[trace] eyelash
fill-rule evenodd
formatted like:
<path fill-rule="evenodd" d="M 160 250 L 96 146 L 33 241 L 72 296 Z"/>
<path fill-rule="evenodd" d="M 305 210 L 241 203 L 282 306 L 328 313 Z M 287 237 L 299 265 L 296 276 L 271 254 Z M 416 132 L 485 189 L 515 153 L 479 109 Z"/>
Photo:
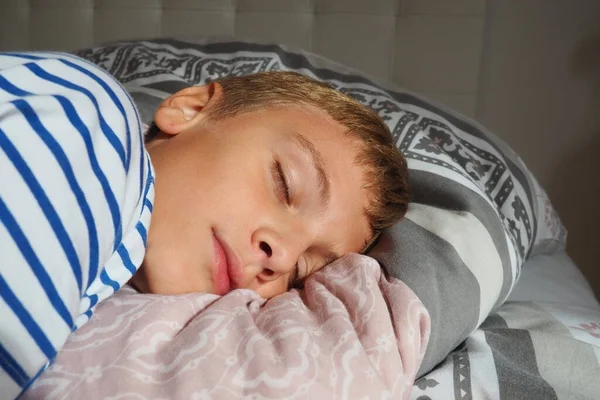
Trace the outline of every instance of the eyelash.
<path fill-rule="evenodd" d="M 299 260 L 294 267 L 294 269 L 292 273 L 292 277 L 290 278 L 290 282 L 289 289 L 296 288 L 302 288 L 303 284 L 299 279 L 300 274 L 299 271 Z"/>
<path fill-rule="evenodd" d="M 288 184 L 285 178 L 281 164 L 276 158 L 273 163 L 272 171 L 275 178 L 278 195 L 289 205 L 291 200 L 290 197 L 290 192 Z"/>
<path fill-rule="evenodd" d="M 304 285 L 303 279 L 299 280 L 300 275 L 299 270 L 299 261 L 298 261 L 295 266 L 293 272 L 291 272 L 292 276 L 290 278 L 290 282 L 289 289 L 295 288 L 301 289 L 305 286 Z M 337 260 L 334 258 L 327 258 L 324 262 L 323 266 L 326 266 Z"/>

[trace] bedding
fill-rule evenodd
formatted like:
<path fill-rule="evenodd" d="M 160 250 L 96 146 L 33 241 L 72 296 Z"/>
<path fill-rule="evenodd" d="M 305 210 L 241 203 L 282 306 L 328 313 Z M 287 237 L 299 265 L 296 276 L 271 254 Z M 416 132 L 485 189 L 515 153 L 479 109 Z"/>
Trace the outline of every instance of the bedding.
<path fill-rule="evenodd" d="M 422 304 L 402 282 L 384 278 L 379 267 L 368 257 L 350 256 L 315 274 L 306 284 L 320 296 L 306 293 L 307 304 L 303 303 L 302 293 L 295 290 L 267 303 L 249 291 L 236 291 L 224 297 L 196 294 L 173 297 L 140 295 L 127 287 L 98 307 L 95 318 L 72 337 L 54 364 L 25 395 L 25 399 L 75 399 L 84 393 L 89 399 L 104 398 L 118 394 L 126 398 L 228 398 L 260 396 L 264 398 L 378 398 L 382 397 L 403 398 L 397 387 L 386 386 L 411 368 L 410 364 L 399 365 L 397 356 L 406 357 L 406 346 L 401 346 L 398 334 L 406 323 L 417 328 L 418 339 L 410 353 L 422 358 L 429 320 Z M 507 302 L 437 367 L 415 382 L 409 398 L 414 400 L 457 399 L 593 399 L 600 389 L 598 381 L 600 348 L 600 308 L 589 287 L 565 253 L 532 257 L 525 267 L 524 276 Z M 531 286 L 526 275 L 540 268 L 547 274 L 533 293 L 527 291 Z M 407 301 L 413 304 L 411 313 L 390 315 L 382 301 L 397 300 L 390 310 L 406 308 Z M 571 287 L 563 287 L 561 295 L 548 296 L 549 290 L 559 285 L 569 275 Z M 307 362 L 289 354 L 311 346 L 317 350 L 318 355 L 305 351 Z M 333 368 L 343 364 L 342 355 L 351 359 L 346 368 Z M 262 361 L 253 350 L 252 344 L 263 353 Z M 286 366 L 287 380 L 282 377 L 282 364 Z M 347 274 L 349 267 L 361 273 Z M 391 351 L 392 345 L 399 346 L 400 352 Z M 264 372 L 261 379 L 255 375 L 259 369 Z M 545 292 L 549 302 L 539 296 Z"/>
<path fill-rule="evenodd" d="M 97 308 L 94 319 L 75 334 L 66 345 L 54 364 L 26 394 L 24 399 L 72 399 L 137 398 L 151 399 L 270 398 L 274 399 L 309 398 L 384 398 L 407 399 L 428 340 L 430 320 L 424 306 L 410 289 L 398 279 L 387 279 L 376 262 L 367 256 L 349 255 L 311 277 L 302 292 L 294 290 L 267 302 L 251 290 L 236 290 L 222 297 L 208 294 L 193 294 L 178 296 L 142 295 L 129 288 L 120 291 Z"/>
<path fill-rule="evenodd" d="M 559 252 L 554 254 L 543 254 L 535 256 L 529 259 L 522 271 L 519 281 L 509 296 L 508 301 L 525 301 L 555 303 L 566 305 L 593 309 L 598 307 L 598 302 L 591 287 L 572 260 L 566 252 Z"/>
<path fill-rule="evenodd" d="M 312 54 L 282 46 L 222 41 L 193 41 L 160 39 L 151 41 L 122 42 L 80 51 L 79 55 L 104 68 L 124 84 L 138 105 L 143 122 L 149 123 L 158 104 L 168 95 L 191 85 L 197 85 L 229 75 L 237 75 L 270 70 L 294 70 L 330 84 L 376 110 L 388 125 L 408 161 L 412 201 L 405 220 L 383 234 L 369 254 L 380 262 L 388 273 L 406 283 L 424 303 L 432 320 L 431 338 L 418 375 L 425 373 L 436 365 L 506 299 L 519 276 L 521 264 L 530 255 L 564 249 L 565 231 L 545 193 L 519 158 L 499 139 L 471 120 L 401 89 L 377 83 L 353 70 Z"/>
<path fill-rule="evenodd" d="M 120 393 L 135 392 L 140 380 L 154 390 L 141 398 L 173 398 L 174 382 L 187 388 L 198 386 L 197 398 L 210 395 L 201 391 L 208 380 L 219 387 L 220 377 L 214 365 L 228 361 L 221 351 L 205 357 L 201 351 L 184 357 L 206 359 L 195 367 L 204 369 L 192 378 L 171 378 L 163 360 L 174 360 L 181 347 L 180 327 L 200 345 L 212 332 L 207 315 L 212 306 L 240 310 L 252 306 L 259 310 L 249 318 L 239 320 L 239 324 L 249 323 L 249 330 L 228 331 L 235 343 L 246 343 L 244 334 L 266 320 L 277 327 L 277 307 L 284 298 L 298 307 L 284 315 L 292 317 L 300 310 L 327 309 L 332 303 L 341 306 L 335 316 L 345 315 L 357 356 L 361 359 L 362 374 L 352 370 L 344 358 L 330 357 L 315 364 L 326 377 L 312 380 L 309 389 L 328 397 L 343 397 L 340 392 L 326 392 L 337 385 L 342 370 L 348 386 L 367 378 L 368 383 L 347 393 L 350 398 L 383 393 L 398 397 L 400 383 L 413 376 L 418 378 L 411 396 L 420 400 L 448 397 L 449 392 L 462 399 L 501 395 L 507 391 L 484 391 L 485 387 L 512 375 L 492 374 L 497 359 L 511 360 L 505 371 L 527 371 L 536 348 L 530 345 L 511 358 L 507 346 L 487 347 L 485 367 L 465 383 L 460 372 L 466 361 L 474 360 L 486 343 L 472 339 L 510 329 L 520 331 L 522 336 L 500 333 L 498 337 L 531 342 L 531 332 L 538 328 L 548 344 L 553 342 L 546 329 L 563 314 L 576 315 L 575 309 L 545 311 L 541 326 L 527 326 L 527 317 L 537 305 L 502 306 L 521 275 L 523 262 L 534 256 L 551 255 L 564 250 L 566 233 L 545 193 L 515 153 L 499 139 L 473 121 L 401 89 L 385 85 L 318 56 L 281 46 L 228 42 L 191 42 L 162 39 L 150 41 L 122 42 L 85 50 L 77 54 L 101 66 L 122 82 L 133 97 L 145 123 L 150 123 L 153 112 L 162 99 L 182 88 L 211 81 L 227 75 L 272 70 L 293 70 L 327 82 L 375 109 L 388 125 L 408 161 L 413 199 L 405 220 L 383 234 L 368 254 L 385 268 L 385 281 L 413 294 L 422 308 L 424 326 L 416 331 L 396 320 L 407 303 L 386 303 L 388 318 L 386 325 L 394 327 L 393 346 L 383 352 L 397 361 L 384 365 L 372 354 L 373 345 L 363 333 L 385 328 L 376 324 L 365 324 L 362 331 L 355 328 L 363 318 L 345 308 L 353 302 L 348 289 L 332 286 L 329 301 L 316 303 L 310 285 L 327 285 L 324 276 L 344 270 L 345 280 L 357 279 L 356 272 L 376 268 L 369 258 L 343 259 L 307 280 L 307 288 L 264 303 L 255 298 L 235 308 L 235 299 L 251 295 L 246 291 L 236 291 L 222 298 L 204 298 L 182 318 L 178 298 L 139 297 L 140 303 L 155 305 L 149 313 L 154 319 L 177 318 L 177 324 L 150 324 L 147 336 L 138 332 L 144 326 L 133 322 L 114 322 L 100 315 L 136 295 L 125 291 L 97 309 L 97 317 L 70 339 L 64 352 L 31 390 L 31 394 L 67 398 L 74 395 L 69 388 L 77 386 L 77 395 L 97 396 L 109 382 L 100 370 L 115 377 L 113 387 Z M 226 374 L 227 387 L 237 381 L 233 394 L 246 395 L 246 384 L 251 384 L 255 396 L 278 397 L 251 377 L 260 376 L 260 369 L 275 362 L 288 366 L 282 371 L 293 371 L 294 358 L 286 350 L 289 343 L 284 339 L 269 348 L 277 351 L 254 353 L 246 377 L 235 380 Z M 570 350 L 584 343 L 586 352 L 596 345 L 566 334 L 580 333 L 579 329 L 561 331 Z M 379 292 L 369 294 L 381 300 L 391 296 L 381 275 L 376 279 Z M 592 308 L 577 319 L 587 327 L 596 316 Z M 590 362 L 568 365 L 585 378 L 585 369 L 594 365 Z M 148 360 L 143 368 L 127 364 L 143 356 Z M 571 381 L 559 377 L 550 386 L 554 388 Z M 101 336 L 115 327 L 117 333 L 113 338 Z M 412 345 L 402 347 L 402 340 L 412 336 Z M 416 365 L 406 354 L 418 353 Z M 334 350 L 331 340 L 320 349 Z M 237 358 L 234 368 L 249 360 Z M 351 295 L 367 296 L 360 288 Z M 80 357 L 84 341 L 87 357 Z M 304 393 L 294 392 L 291 396 L 304 397 Z M 537 380 L 547 382 L 548 373 Z M 348 337 L 333 334 L 338 341 Z M 184 368 L 178 361 L 172 368 Z"/>
<path fill-rule="evenodd" d="M 433 371 L 416 381 L 410 398 L 414 400 L 455 399 L 523 399 L 531 400 L 576 399 L 596 399 L 600 390 L 600 363 L 600 307 L 590 287 L 566 253 L 560 252 L 552 255 L 546 254 L 533 257 L 524 265 L 523 275 L 508 300 L 497 312 L 493 314 Z"/>

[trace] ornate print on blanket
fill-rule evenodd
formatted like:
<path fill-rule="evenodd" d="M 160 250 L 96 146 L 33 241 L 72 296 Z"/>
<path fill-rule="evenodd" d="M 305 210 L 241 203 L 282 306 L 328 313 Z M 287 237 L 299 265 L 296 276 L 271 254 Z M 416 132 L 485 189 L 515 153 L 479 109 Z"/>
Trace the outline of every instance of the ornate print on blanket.
<path fill-rule="evenodd" d="M 295 290 L 267 301 L 250 290 L 236 290 L 224 296 L 196 293 L 178 296 L 142 295 L 127 287 L 103 303 L 92 321 L 74 334 L 53 365 L 25 395 L 23 399 L 198 399 L 340 399 L 367 398 L 408 400 L 417 370 L 427 345 L 430 321 L 426 309 L 412 291 L 401 281 L 387 278 L 373 259 L 353 254 L 345 257 L 313 275 L 306 283 L 305 295 Z"/>

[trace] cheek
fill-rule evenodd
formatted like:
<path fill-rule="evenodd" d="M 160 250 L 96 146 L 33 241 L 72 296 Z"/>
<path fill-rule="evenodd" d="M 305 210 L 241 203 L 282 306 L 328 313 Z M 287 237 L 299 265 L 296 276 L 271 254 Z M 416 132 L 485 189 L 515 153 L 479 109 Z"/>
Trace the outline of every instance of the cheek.
<path fill-rule="evenodd" d="M 172 295 L 195 292 L 210 293 L 214 293 L 211 270 L 207 264 L 199 263 L 194 263 L 195 258 L 191 257 L 185 257 L 184 254 L 179 253 L 168 257 L 163 260 L 154 260 L 151 258 L 146 259 L 146 268 L 150 268 L 155 267 L 153 273 L 148 273 L 147 278 L 151 293 L 165 294 Z M 168 271 L 163 266 L 169 266 Z M 158 268 L 154 265 L 158 262 Z"/>
<path fill-rule="evenodd" d="M 214 174 L 210 177 L 210 181 L 205 184 L 206 189 L 201 191 L 201 197 L 204 197 L 203 201 L 210 202 L 206 206 L 213 210 L 221 210 L 229 214 L 256 213 L 269 207 L 272 206 L 274 195 L 270 186 L 265 168 L 258 165 L 217 165 Z"/>

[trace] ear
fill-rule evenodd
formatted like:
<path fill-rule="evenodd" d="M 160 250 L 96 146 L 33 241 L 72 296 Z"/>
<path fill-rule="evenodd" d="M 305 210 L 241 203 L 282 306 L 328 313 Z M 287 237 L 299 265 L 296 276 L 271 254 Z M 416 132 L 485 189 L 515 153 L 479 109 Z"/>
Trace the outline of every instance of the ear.
<path fill-rule="evenodd" d="M 176 135 L 196 124 L 206 117 L 207 113 L 206 111 L 212 104 L 216 104 L 222 95 L 223 89 L 219 83 L 214 82 L 206 85 L 190 87 L 182 90 L 165 99 L 160 105 L 155 114 L 154 121 L 158 128 L 164 133 L 170 135 Z"/>

